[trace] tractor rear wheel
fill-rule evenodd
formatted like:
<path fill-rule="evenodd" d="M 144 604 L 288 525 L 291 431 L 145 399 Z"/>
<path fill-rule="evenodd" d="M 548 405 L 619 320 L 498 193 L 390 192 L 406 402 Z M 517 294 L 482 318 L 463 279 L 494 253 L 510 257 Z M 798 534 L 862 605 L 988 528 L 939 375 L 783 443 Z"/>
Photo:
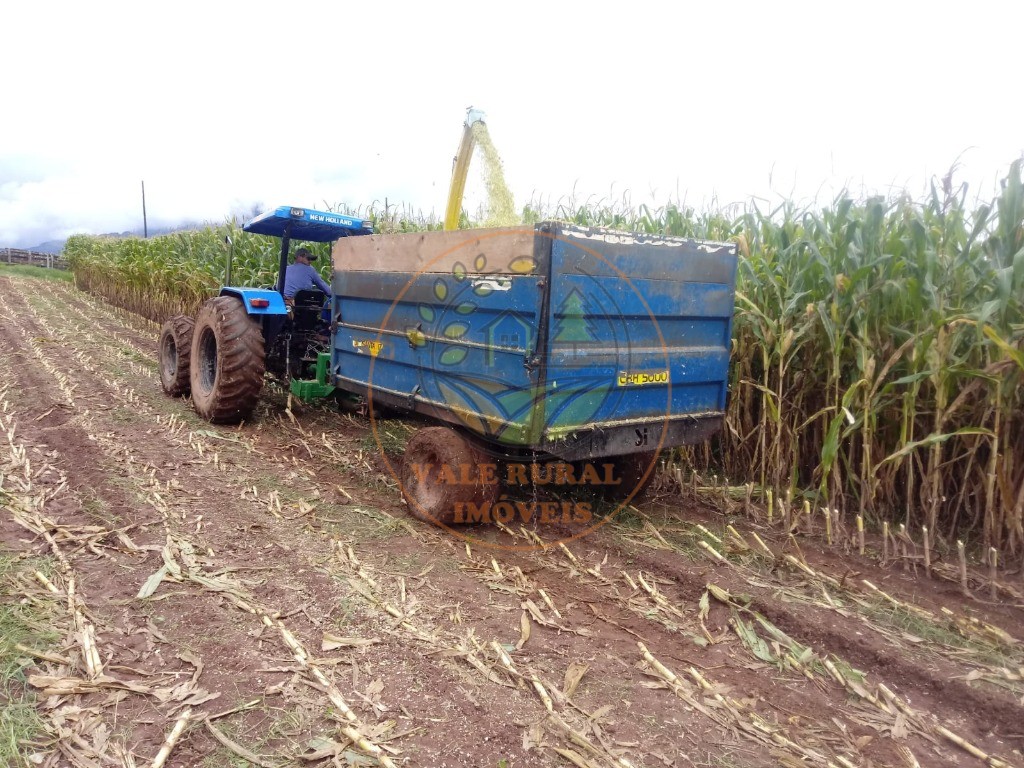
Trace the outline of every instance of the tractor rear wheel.
<path fill-rule="evenodd" d="M 175 315 L 166 321 L 162 328 L 158 346 L 159 368 L 163 390 L 170 396 L 177 397 L 188 394 L 190 390 L 190 361 L 194 321 L 191 317 L 180 315 Z"/>
<path fill-rule="evenodd" d="M 478 522 L 490 520 L 490 509 L 500 486 L 495 482 L 487 482 L 486 457 L 465 438 L 453 429 L 445 427 L 427 427 L 416 432 L 407 444 L 401 469 L 401 486 L 410 514 L 419 520 L 437 525 L 449 525 L 473 521 Z"/>
<path fill-rule="evenodd" d="M 263 384 L 265 365 L 264 341 L 260 326 L 250 318 L 241 302 L 234 297 L 222 296 L 208 300 L 197 314 L 193 336 L 190 360 L 190 380 L 194 408 L 203 418 L 216 423 L 234 423 L 249 417 L 258 401 Z"/>

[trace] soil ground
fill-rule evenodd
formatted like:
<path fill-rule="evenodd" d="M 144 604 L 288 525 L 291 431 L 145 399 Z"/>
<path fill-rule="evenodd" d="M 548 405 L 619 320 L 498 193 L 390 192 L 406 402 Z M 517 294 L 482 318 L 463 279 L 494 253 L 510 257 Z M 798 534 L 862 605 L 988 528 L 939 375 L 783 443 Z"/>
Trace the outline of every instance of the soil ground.
<path fill-rule="evenodd" d="M 790 536 L 712 488 L 680 488 L 669 471 L 659 476 L 649 500 L 584 537 L 556 544 L 563 531 L 546 526 L 462 529 L 459 537 L 409 518 L 380 449 L 395 463 L 414 426 L 395 419 L 372 426 L 360 412 L 298 405 L 269 383 L 254 419 L 239 427 L 213 427 L 161 391 L 154 357 L 158 327 L 105 305 L 65 284 L 0 275 L 0 547 L 3 605 L 23 618 L 18 642 L 4 641 L 7 705 L 28 701 L 36 718 L 13 752 L 25 765 L 150 765 L 169 739 L 168 766 L 398 765 L 509 768 L 532 766 L 1024 766 L 1024 620 L 1012 591 L 996 602 L 877 558 L 826 546 L 818 535 Z"/>

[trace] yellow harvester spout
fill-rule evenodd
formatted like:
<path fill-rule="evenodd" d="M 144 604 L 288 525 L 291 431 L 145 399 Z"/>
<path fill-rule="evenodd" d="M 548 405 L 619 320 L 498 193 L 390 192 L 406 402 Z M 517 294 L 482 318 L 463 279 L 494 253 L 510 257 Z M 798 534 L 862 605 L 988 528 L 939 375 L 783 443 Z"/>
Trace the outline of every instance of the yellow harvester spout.
<path fill-rule="evenodd" d="M 463 135 L 456 155 L 453 162 L 453 169 L 445 216 L 444 225 L 444 230 L 456 230 L 458 226 L 469 167 L 475 144 L 473 125 L 478 122 L 484 122 L 484 112 L 470 107 L 467 112 Z"/>

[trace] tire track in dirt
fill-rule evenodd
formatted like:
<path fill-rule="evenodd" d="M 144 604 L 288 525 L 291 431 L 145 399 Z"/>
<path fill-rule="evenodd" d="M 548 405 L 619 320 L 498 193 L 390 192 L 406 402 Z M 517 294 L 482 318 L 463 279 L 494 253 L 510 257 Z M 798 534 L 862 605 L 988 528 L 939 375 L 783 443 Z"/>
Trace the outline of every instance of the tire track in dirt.
<path fill-rule="evenodd" d="M 70 462 L 72 471 L 80 474 L 88 470 L 88 465 L 93 463 L 92 459 L 98 452 L 97 445 L 101 446 L 106 442 L 101 435 L 87 435 L 96 445 L 89 446 L 89 439 L 83 439 L 84 430 L 77 427 L 70 427 L 66 422 L 59 425 L 52 425 L 48 428 L 54 431 L 60 438 L 61 446 L 71 446 L 72 450 L 69 455 L 74 457 Z M 122 579 L 116 582 L 115 590 L 103 590 L 103 594 L 99 595 L 100 599 L 124 602 L 129 602 L 133 596 L 137 584 L 142 582 L 137 576 L 135 582 Z M 30 385 L 40 397 L 45 394 L 47 381 L 38 379 Z M 141 464 L 131 454 L 128 446 L 120 446 L 129 466 Z M 108 450 L 103 452 L 106 458 L 110 458 L 111 448 L 116 456 L 119 452 L 116 447 L 109 444 L 105 446 Z M 23 322 L 31 316 L 31 311 L 19 311 L 15 313 L 21 318 Z M 153 523 L 155 521 L 149 521 L 141 525 L 135 524 L 130 525 L 131 528 L 142 527 Z M 61 523 L 66 524 L 73 515 L 65 514 Z M 7 336 L 2 340 L 8 345 L 12 343 L 11 337 Z M 23 326 L 17 329 L 25 336 L 28 332 Z M 158 732 L 156 740 L 156 745 L 162 741 L 162 735 Z M 117 590 L 116 586 L 127 587 L 127 592 Z M 161 525 L 168 520 L 165 513 L 160 521 Z M 264 611 L 263 622 L 267 624 L 268 618 Z M 192 600 L 203 595 L 189 595 Z M 102 482 L 97 484 L 102 488 L 107 484 Z M 41 397 L 42 405 L 46 405 L 45 399 Z M 156 471 L 151 471 L 151 477 L 155 477 Z M 126 508 L 133 509 L 130 504 L 125 504 Z M 239 644 L 243 647 L 247 645 L 244 641 Z M 24 377 L 31 381 L 32 375 Z M 27 306 L 20 309 L 28 310 Z M 208 606 L 204 611 L 210 611 Z M 84 458 L 85 464 L 80 463 Z M 85 380 L 84 376 L 79 380 Z M 182 513 L 182 519 L 186 515 Z M 225 626 L 230 622 L 224 622 Z M 14 344 L 18 344 L 15 339 Z M 158 550 L 159 545 L 155 545 Z M 299 651 L 295 651 L 298 656 Z"/>
<path fill-rule="evenodd" d="M 123 310 L 110 308 L 111 306 L 67 285 L 58 285 L 50 295 L 58 297 L 62 304 L 76 312 L 85 324 L 108 333 L 121 342 L 130 344 L 140 353 L 149 356 L 154 355 L 159 333 L 159 326 L 146 319 Z"/>
<path fill-rule="evenodd" d="M 799 712 L 801 702 L 807 695 L 801 692 L 800 685 L 795 685 L 793 695 L 796 705 Z M 962 756 L 958 753 L 953 753 L 946 750 L 946 764 L 959 764 Z M 846 691 L 843 688 L 835 689 L 832 695 L 833 703 L 837 700 L 841 702 L 846 696 Z M 744 685 L 743 675 L 739 675 L 738 685 Z M 796 682 L 802 684 L 804 681 L 798 678 L 789 682 L 791 683 Z M 788 694 L 788 689 L 783 689 L 782 694 L 784 696 Z M 777 690 L 773 698 L 778 699 L 779 695 Z M 861 734 L 870 738 L 870 732 Z M 555 588 L 552 588 L 552 593 L 555 594 Z M 802 705 L 806 708 L 806 701 Z M 703 583 L 700 585 L 703 590 Z M 696 595 L 693 601 L 696 602 Z M 507 561 L 503 560 L 503 564 Z"/>
<path fill-rule="evenodd" d="M 117 389 L 118 388 L 111 383 L 112 382 L 106 381 L 105 382 L 110 390 L 113 391 Z M 152 457 L 149 458 L 152 459 Z"/>
<path fill-rule="evenodd" d="M 614 658 L 616 662 L 610 669 L 597 665 L 596 673 L 597 677 L 618 677 L 622 667 L 629 669 L 634 666 L 639 656 L 635 638 L 636 634 L 627 629 L 620 627 L 616 621 L 611 623 L 618 628 L 612 631 L 619 634 L 614 638 L 617 655 L 609 654 L 609 658 Z M 606 595 L 592 594 L 588 596 L 585 591 L 576 590 L 571 596 L 563 595 L 564 590 L 558 586 L 549 587 L 551 594 L 563 598 L 569 603 L 576 603 L 580 601 L 604 605 L 607 612 L 614 611 L 614 601 L 609 601 Z M 492 576 L 496 573 L 500 582 L 502 569 L 507 567 L 511 561 L 504 555 L 500 555 L 501 566 L 494 563 L 490 566 L 482 565 L 478 562 L 473 562 L 472 571 Z M 664 643 L 665 647 L 670 647 L 680 639 L 678 635 L 673 636 L 666 634 Z M 696 723 L 690 726 L 694 731 L 706 730 L 707 724 Z M 795 702 L 798 706 L 806 708 L 806 701 L 801 697 L 796 697 Z M 644 630 L 649 634 L 657 634 L 660 628 L 655 627 Z M 537 571 L 536 563 L 526 563 L 527 567 L 532 571 Z M 605 634 L 601 636 L 602 645 L 608 646 L 608 638 Z M 631 682 L 635 684 L 639 682 L 640 675 L 636 674 L 634 669 L 634 678 Z M 553 582 L 560 583 L 564 581 L 560 576 L 554 576 Z M 518 570 L 518 579 L 524 579 L 522 570 Z M 590 615 L 588 624 L 593 624 L 594 617 Z M 574 649 L 570 645 L 570 650 L 575 650 L 578 655 L 580 651 L 579 647 Z M 548 568 L 550 563 L 542 563 L 543 568 Z M 503 591 L 510 592 L 516 591 L 507 587 Z M 510 605 L 509 611 L 519 606 Z M 719 661 L 725 660 L 728 656 L 723 656 Z M 541 600 L 534 595 L 539 604 Z M 490 556 L 485 554 L 484 560 Z M 513 564 L 512 568 L 518 568 Z"/>
<path fill-rule="evenodd" d="M 535 626 L 532 638 L 516 658 L 523 654 L 527 664 L 546 682 L 562 677 L 569 660 L 584 660 L 594 668 L 587 680 L 593 680 L 595 697 L 589 697 L 581 687 L 585 708 L 592 712 L 607 709 L 608 698 L 600 699 L 612 688 L 621 688 L 613 702 L 624 697 L 621 691 L 636 691 L 652 681 L 636 667 L 640 657 L 635 641 L 626 631 L 616 628 L 611 631 L 620 635 L 618 644 L 609 644 L 606 634 L 598 638 L 600 645 L 594 645 L 588 627 L 596 623 L 594 616 L 584 613 L 586 626 L 575 627 L 575 618 L 552 629 L 552 623 L 542 617 Z M 667 755 L 694 755 L 694 760 L 727 759 L 731 752 L 744 749 L 744 744 L 673 700 L 667 699 L 651 712 L 633 711 L 635 697 L 630 694 L 617 726 L 616 737 L 628 743 L 658 744 Z M 502 569 L 507 561 L 502 558 L 502 566 L 488 562 L 489 554 L 468 556 L 458 564 L 459 570 L 476 579 L 475 574 L 497 574 L 498 584 L 490 584 L 490 601 L 498 602 L 515 622 L 522 609 L 523 590 L 499 583 L 504 579 Z M 381 569 L 389 556 L 401 556 L 405 551 L 405 542 L 389 540 L 365 558 L 373 572 Z M 463 550 L 449 537 L 440 535 L 428 528 L 422 528 L 424 540 L 417 549 L 433 547 L 439 551 L 439 559 L 451 552 L 453 545 L 457 553 Z M 477 627 L 504 633 L 505 638 L 514 639 L 520 628 L 511 629 L 508 617 L 494 626 L 484 617 L 472 616 L 468 607 L 464 617 Z M 469 594 L 465 579 L 446 577 L 441 589 L 453 594 Z M 578 595 L 564 595 L 558 592 L 564 612 L 566 604 L 577 605 Z M 661 729 L 641 731 L 647 717 L 657 721 Z M 755 751 L 748 757 L 747 765 L 763 764 Z M 608 603 L 604 597 L 593 595 L 592 603 Z M 771 758 L 764 756 L 764 764 L 776 764 Z M 581 641 L 573 632 L 587 633 Z M 713 745 L 701 755 L 699 747 Z M 527 581 L 520 570 L 517 579 Z M 538 605 L 543 599 L 534 594 Z M 624 653 L 613 653 L 620 646 Z M 715 744 L 716 731 L 721 743 Z M 543 644 L 537 649 L 537 638 Z M 675 727 L 665 728 L 671 722 Z"/>
<path fill-rule="evenodd" d="M 961 758 L 961 753 L 946 750 L 944 755 L 949 764 L 957 764 Z M 835 695 L 841 697 L 845 696 L 846 692 L 844 688 L 839 688 Z M 1002 750 L 1006 750 L 1006 743 L 996 744 L 994 749 Z M 699 583 L 699 588 L 701 591 L 706 584 Z M 955 715 L 955 708 L 949 710 L 950 714 Z M 678 575 L 678 571 L 673 571 L 673 575 Z M 696 600 L 697 595 L 694 595 L 694 603 Z M 797 693 L 798 697 L 804 695 Z M 827 652 L 829 648 L 823 649 Z M 958 722 L 954 718 L 953 722 Z M 676 563 L 678 566 L 678 557 Z M 832 682 L 829 679 L 828 683 Z M 981 737 L 984 738 L 984 733 Z"/>
<path fill-rule="evenodd" d="M 727 690 L 741 691 L 742 711 L 748 717 L 765 723 L 788 741 L 807 746 L 819 753 L 850 756 L 861 752 L 854 739 L 874 734 L 850 719 L 845 692 L 830 693 L 820 686 L 807 689 L 803 678 L 776 670 L 766 677 L 751 672 L 768 671 L 770 667 L 736 653 L 737 645 L 726 637 L 717 637 L 713 643 L 701 642 L 706 634 L 698 619 L 695 600 L 689 611 L 661 591 L 671 583 L 624 561 L 616 562 L 599 550 L 593 558 L 564 552 L 564 562 L 545 568 L 558 571 L 549 582 L 549 588 L 556 594 L 563 590 L 557 585 L 567 579 L 572 581 L 577 599 L 590 600 L 607 612 L 610 604 L 626 604 L 626 615 L 613 620 L 615 625 L 629 631 L 617 638 L 619 653 L 627 657 L 639 655 L 638 640 L 659 660 L 684 669 L 697 668 Z M 864 756 L 877 760 L 895 757 L 882 740 L 874 743 Z M 844 722 L 846 730 L 841 733 L 821 719 L 823 710 Z"/>
<path fill-rule="evenodd" d="M 734 569 L 709 566 L 703 570 L 714 575 L 708 579 L 687 566 L 675 554 L 635 548 L 624 549 L 621 542 L 608 541 L 606 545 L 622 559 L 631 559 L 674 585 L 678 600 L 692 604 L 699 600 L 709 580 L 734 593 L 753 594 L 751 607 L 793 638 L 802 640 L 819 652 L 831 653 L 885 681 L 893 681 L 892 687 L 918 708 L 925 702 L 924 711 L 949 724 L 957 731 L 966 732 L 970 740 L 989 751 L 1003 754 L 1022 743 L 1011 736 L 1019 732 L 1021 706 L 1004 694 L 994 694 L 969 687 L 961 678 L 965 670 L 947 660 L 933 660 L 931 668 L 926 667 L 920 657 L 912 658 L 884 637 L 869 637 L 875 634 L 870 625 L 855 618 L 807 604 L 796 606 L 777 599 L 778 590 L 786 586 L 777 570 L 772 574 L 773 586 L 758 589 Z M 963 753 L 955 751 L 947 757 L 956 765 Z"/>
<path fill-rule="evenodd" d="M 157 477 L 160 473 L 156 470 L 156 466 L 159 462 L 160 455 L 153 456 L 151 451 L 145 451 L 146 465 L 151 468 L 152 476 Z M 106 389 L 108 393 L 113 394 L 117 392 L 117 388 L 116 383 L 109 380 L 99 380 L 94 382 L 98 389 Z M 401 657 L 409 654 L 407 648 L 399 647 L 390 649 L 395 656 Z M 509 748 L 502 751 L 506 754 L 517 756 L 516 750 L 512 748 L 516 745 L 509 743 Z M 471 739 L 479 735 L 479 731 L 470 731 L 465 734 L 467 739 Z M 425 679 L 430 679 L 429 670 L 424 670 L 426 674 L 416 676 Z M 466 753 L 472 753 L 472 743 L 463 745 L 468 748 Z M 447 681 L 451 684 L 458 685 L 459 681 L 456 677 L 456 679 Z M 260 510 L 261 516 L 265 515 L 265 508 L 261 505 Z M 448 686 L 443 684 L 437 688 L 442 691 Z M 87 373 L 81 377 L 83 382 L 87 379 L 89 374 Z M 343 593 L 337 598 L 344 599 L 349 596 Z M 45 383 L 43 381 L 35 382 L 37 386 L 41 386 Z M 451 746 L 449 743 L 443 746 L 449 751 Z M 135 463 L 142 464 L 142 461 L 136 459 Z M 260 467 L 261 471 L 266 467 Z M 445 750 L 437 750 L 439 753 Z M 61 437 L 68 437 L 66 434 Z M 332 601 L 324 601 L 329 603 Z M 437 677 L 436 673 L 433 677 Z M 299 571 L 301 574 L 301 567 Z"/>
<path fill-rule="evenodd" d="M 61 447 L 60 459 L 73 483 L 84 483 L 91 497 L 107 505 L 110 514 L 119 515 L 129 525 L 120 527 L 144 532 L 148 526 L 163 526 L 162 518 L 151 514 L 139 517 L 142 512 L 126 488 L 118 489 L 112 479 L 128 475 L 141 463 L 133 460 L 122 462 L 122 473 L 113 471 L 112 459 L 131 458 L 128 453 L 118 454 L 116 444 L 105 445 L 101 435 L 87 433 L 85 426 L 90 415 L 86 410 L 73 417 L 63 413 L 57 420 L 51 418 L 52 405 L 46 399 L 47 389 L 54 384 L 29 365 L 18 371 L 22 387 L 33 392 L 33 402 L 22 411 L 28 418 L 27 423 L 35 425 L 41 415 L 52 419 L 45 427 L 36 427 L 32 436 L 39 445 L 55 444 Z M 154 648 L 154 640 L 162 645 L 168 642 L 166 635 L 147 624 L 137 626 L 132 610 L 118 610 L 116 606 L 131 603 L 139 586 L 152 567 L 135 567 L 104 551 L 105 558 L 75 558 L 75 566 L 83 575 L 79 582 L 89 589 L 97 623 L 111 629 L 112 637 L 102 637 L 104 647 L 119 645 L 124 653 L 137 659 L 154 654 L 160 659 L 160 648 Z M 16 313 L 20 323 L 16 330 L 23 339 L 12 338 L 14 325 L 0 330 L 0 345 L 17 349 L 20 341 L 30 340 L 32 331 L 39 333 L 52 331 L 33 324 L 26 304 Z M 163 729 L 143 726 L 133 736 L 134 747 L 149 745 L 147 751 L 154 752 L 163 740 Z M 166 717 L 143 701 L 140 709 L 119 701 L 119 709 L 137 722 Z M 82 505 L 71 502 L 51 511 L 63 525 L 72 525 L 84 519 Z M 220 601 L 216 599 L 204 601 L 204 595 L 189 595 L 192 609 L 215 616 Z M 110 563 L 137 575 L 132 578 L 120 573 L 121 578 L 111 578 Z M 163 542 L 161 537 L 147 543 L 138 537 L 143 548 L 160 548 Z M 124 549 L 108 542 L 105 550 Z M 175 662 L 172 653 L 161 665 Z M 172 674 L 182 671 L 172 666 L 169 670 Z M 225 621 L 221 623 L 226 630 L 232 622 Z M 88 379 L 81 377 L 79 385 Z"/>
<path fill-rule="evenodd" d="M 463 591 L 465 591 L 465 589 L 463 586 Z"/>
<path fill-rule="evenodd" d="M 347 538 L 358 552 L 358 559 L 384 589 L 384 599 L 404 617 L 422 618 L 432 628 L 459 626 L 479 632 L 486 650 L 488 637 L 516 639 L 523 598 L 515 588 L 516 568 L 536 587 L 543 589 L 564 615 L 564 625 L 571 630 L 601 627 L 596 636 L 579 636 L 533 621 L 534 634 L 524 647 L 526 654 L 512 653 L 513 661 L 532 671 L 546 683 L 556 682 L 564 670 L 567 659 L 582 658 L 594 662 L 577 695 L 582 706 L 591 713 L 599 710 L 603 702 L 613 700 L 607 693 L 616 685 L 629 692 L 630 708 L 597 720 L 620 741 L 661 738 L 661 751 L 670 759 L 689 753 L 696 761 L 705 759 L 680 733 L 690 728 L 709 744 L 715 740 L 715 732 L 666 689 L 644 692 L 643 682 L 657 682 L 637 666 L 641 664 L 636 635 L 642 635 L 656 657 L 678 671 L 697 654 L 706 667 L 724 666 L 714 671 L 716 679 L 744 692 L 753 680 L 757 694 L 788 707 L 787 695 L 799 702 L 803 681 L 786 678 L 781 695 L 777 684 L 768 685 L 755 670 L 744 670 L 730 652 L 738 647 L 733 640 L 679 654 L 679 641 L 688 642 L 683 634 L 664 625 L 664 621 L 677 622 L 693 633 L 695 607 L 681 616 L 658 614 L 658 602 L 642 590 L 628 590 L 617 597 L 634 600 L 637 610 L 623 606 L 618 599 L 609 599 L 604 583 L 591 584 L 589 575 L 575 576 L 567 570 L 557 553 L 536 558 L 514 555 L 496 557 L 500 576 L 479 553 L 464 559 L 448 539 L 429 532 L 418 537 L 396 536 L 383 540 L 373 538 L 355 510 L 343 512 L 344 524 L 353 526 Z M 635 573 L 639 570 L 655 576 L 653 586 L 674 604 L 695 606 L 704 587 L 701 571 L 710 569 L 664 555 L 664 561 L 638 559 L 632 548 L 610 534 L 588 539 L 585 545 L 598 551 L 587 558 L 597 564 L 605 551 L 611 553 L 607 573 L 620 570 Z M 240 510 L 231 510 L 245 526 L 260 524 L 259 535 L 276 543 L 283 557 L 293 563 L 319 567 L 329 574 L 349 569 L 327 545 L 337 527 L 330 530 L 317 525 L 315 512 L 297 518 L 303 525 L 302 536 L 294 535 L 289 543 L 283 522 L 269 516 L 265 498 L 246 497 Z M 459 708 L 479 710 L 472 699 L 483 701 L 485 714 L 471 721 L 476 728 L 476 734 L 497 734 L 500 724 L 487 722 L 488 715 L 502 706 L 493 694 L 483 699 L 473 686 L 484 678 L 483 673 L 472 669 L 459 657 L 451 657 L 455 664 L 435 655 L 429 662 L 402 671 L 405 677 L 432 672 L 431 683 L 451 689 L 465 687 L 468 697 L 444 691 L 432 701 L 449 708 L 454 697 Z M 261 419 L 269 429 L 261 429 L 259 422 L 238 435 L 249 443 L 249 449 L 204 438 L 196 438 L 208 456 L 214 444 L 221 448 L 222 461 L 237 478 L 231 491 L 216 500 L 215 507 L 227 506 L 246 479 L 257 477 L 253 461 L 267 461 L 249 450 L 258 445 L 266 456 L 272 419 L 265 408 Z M 384 619 L 390 613 L 378 607 L 371 615 L 359 616 L 357 624 L 367 638 L 381 633 L 389 638 L 371 648 L 375 664 L 384 665 L 420 653 L 422 648 L 415 639 L 396 642 L 392 638 L 398 618 Z M 280 465 L 258 467 L 272 477 L 281 491 L 308 495 L 307 488 L 321 491 L 318 504 L 332 493 L 332 480 L 312 476 Z M 509 689 L 491 681 L 485 686 L 497 688 L 519 708 L 523 734 L 530 736 L 529 722 L 545 711 L 531 689 Z M 300 417 L 302 426 L 293 430 L 295 449 L 304 456 L 319 426 L 336 431 L 339 419 L 309 410 Z M 744 765 L 777 764 L 769 755 L 743 751 L 743 741 L 730 740 L 725 733 L 706 753 L 726 760 L 730 754 L 742 755 Z M 383 509 L 402 512 L 392 492 L 382 494 L 346 480 L 361 502 L 368 498 Z M 193 466 L 197 473 L 196 488 L 219 482 L 216 473 L 206 462 Z M 148 389 L 139 387 L 137 395 L 147 418 L 169 410 L 155 407 Z M 105 380 L 93 379 L 87 389 L 114 392 L 122 386 L 120 379 L 108 374 Z M 441 565 L 422 577 L 414 566 L 403 568 L 407 575 L 393 578 L 395 565 L 412 561 L 421 570 L 432 562 Z M 161 464 L 161 454 L 143 443 L 140 463 Z M 664 718 L 659 727 L 629 721 L 642 721 L 642 707 L 658 703 L 647 709 L 648 716 Z M 633 748 L 637 754 L 657 761 L 658 748 L 647 744 Z M 298 544 L 309 550 L 300 557 L 280 550 L 280 543 Z M 525 752 L 520 749 L 514 756 L 525 764 L 537 764 L 538 751 Z M 349 589 L 334 593 L 333 599 L 364 601 L 362 596 Z M 430 740 L 420 745 L 415 734 L 406 740 L 420 748 L 415 754 L 432 755 Z M 843 696 L 833 688 L 824 698 L 810 697 L 812 702 L 828 701 L 827 709 Z M 588 605 L 595 605 L 610 622 L 590 617 Z M 489 665 L 501 664 L 498 653 L 478 656 Z M 157 441 L 167 439 L 168 429 L 159 426 L 152 432 Z M 537 602 L 544 620 L 551 620 L 554 612 Z M 383 676 L 389 687 L 404 678 L 400 675 Z M 457 625 L 444 615 L 447 611 L 460 615 L 462 624 Z M 803 714 L 816 705 L 804 703 L 791 711 Z M 160 466 L 158 474 L 165 487 L 171 477 Z M 350 450 L 360 440 L 348 434 L 346 444 Z M 626 582 L 617 576 L 615 589 L 626 590 Z M 428 716 L 417 713 L 416 724 L 429 723 Z M 71 326 L 76 320 L 64 311 L 64 322 Z M 339 506 L 323 503 L 323 507 L 337 514 Z M 60 313 L 53 302 L 46 304 L 47 311 Z M 461 735 L 452 740 L 460 747 L 466 743 Z M 103 323 L 102 327 L 117 334 L 116 326 Z M 495 752 L 477 751 L 475 755 L 493 756 Z M 179 447 L 194 450 L 179 439 Z M 275 595 L 287 597 L 287 591 L 278 591 Z M 392 533 L 403 529 L 399 526 L 390 528 Z M 185 511 L 192 521 L 197 516 Z M 650 611 L 655 619 L 642 615 Z M 359 689 L 354 679 L 351 689 Z M 437 667 L 446 674 L 438 676 Z"/>

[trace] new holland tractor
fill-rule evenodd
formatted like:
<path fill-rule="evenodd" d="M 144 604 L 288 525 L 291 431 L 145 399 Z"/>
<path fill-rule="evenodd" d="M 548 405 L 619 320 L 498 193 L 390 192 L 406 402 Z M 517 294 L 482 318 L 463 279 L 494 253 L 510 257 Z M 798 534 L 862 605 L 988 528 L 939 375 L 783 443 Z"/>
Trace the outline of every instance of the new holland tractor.
<path fill-rule="evenodd" d="M 372 233 L 371 223 L 355 217 L 286 205 L 263 214 L 244 224 L 243 231 L 281 238 L 278 278 L 273 288 L 227 286 L 203 305 L 194 319 L 183 314 L 170 318 L 163 326 L 159 342 L 160 373 L 163 390 L 171 396 L 191 395 L 194 408 L 203 417 L 214 423 L 234 423 L 248 418 L 259 400 L 267 370 L 286 380 L 312 378 L 320 354 L 328 349 L 329 334 L 327 296 L 319 290 L 302 290 L 287 302 L 284 295 L 286 272 L 291 242 L 322 243 Z"/>

